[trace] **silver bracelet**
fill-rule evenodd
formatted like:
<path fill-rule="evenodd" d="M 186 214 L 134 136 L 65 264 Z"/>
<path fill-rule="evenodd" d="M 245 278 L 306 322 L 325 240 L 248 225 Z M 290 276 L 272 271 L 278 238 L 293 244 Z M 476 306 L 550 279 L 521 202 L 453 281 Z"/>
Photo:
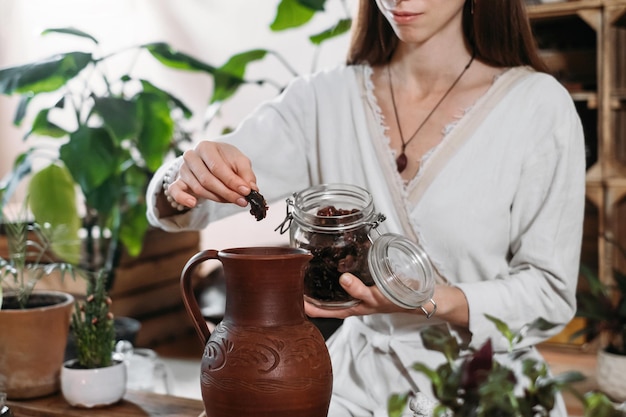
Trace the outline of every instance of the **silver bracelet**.
<path fill-rule="evenodd" d="M 428 301 L 433 305 L 433 308 L 431 312 L 429 312 L 422 306 L 419 307 L 425 315 L 427 319 L 429 319 L 436 313 L 437 309 L 437 305 L 433 299 L 432 298 Z"/>
<path fill-rule="evenodd" d="M 182 211 L 188 208 L 176 202 L 173 197 L 169 194 L 168 188 L 176 179 L 179 170 L 183 160 L 179 158 L 178 160 L 174 162 L 164 174 L 162 186 L 163 192 L 167 200 L 174 209 Z"/>

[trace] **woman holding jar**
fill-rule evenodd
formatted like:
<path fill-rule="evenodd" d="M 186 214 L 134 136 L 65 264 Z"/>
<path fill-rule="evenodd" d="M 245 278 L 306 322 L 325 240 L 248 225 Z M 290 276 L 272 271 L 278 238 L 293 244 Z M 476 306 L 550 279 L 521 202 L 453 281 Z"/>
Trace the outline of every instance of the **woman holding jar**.
<path fill-rule="evenodd" d="M 342 183 L 363 187 L 373 196 L 375 208 L 386 216 L 383 230 L 405 236 L 421 245 L 429 257 L 439 278 L 431 302 L 418 309 L 401 308 L 384 296 L 376 286 L 367 286 L 349 272 L 341 276 L 340 285 L 361 303 L 342 309 L 325 309 L 306 302 L 308 316 L 344 318 L 343 324 L 328 342 L 335 380 L 329 416 L 384 416 L 389 395 L 410 390 L 432 399 L 429 380 L 410 366 L 418 359 L 434 368 L 446 359 L 422 346 L 419 333 L 426 325 L 447 324 L 466 347 L 479 347 L 491 337 L 495 351 L 504 352 L 509 346 L 484 314 L 497 317 L 515 331 L 539 318 L 559 325 L 551 330 L 534 330 L 525 336 L 521 349 L 538 358 L 533 346 L 560 331 L 576 312 L 575 296 L 584 216 L 585 170 L 584 140 L 580 121 L 568 92 L 545 71 L 536 53 L 522 0 L 360 0 L 346 65 L 295 79 L 280 96 L 256 109 L 235 131 L 216 140 L 200 142 L 180 158 L 160 168 L 148 191 L 150 223 L 166 230 L 198 229 L 247 205 L 246 195 L 259 188 L 270 203 L 317 184 Z M 566 416 L 561 400 L 550 415 Z"/>

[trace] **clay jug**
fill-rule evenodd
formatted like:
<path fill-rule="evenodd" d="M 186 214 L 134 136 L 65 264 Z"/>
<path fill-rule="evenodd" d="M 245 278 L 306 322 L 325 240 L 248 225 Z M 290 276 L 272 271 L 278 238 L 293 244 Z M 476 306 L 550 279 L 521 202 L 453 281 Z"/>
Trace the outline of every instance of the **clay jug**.
<path fill-rule="evenodd" d="M 327 417 L 332 388 L 332 371 L 329 355 L 321 332 L 305 317 L 303 302 L 303 276 L 305 267 L 312 256 L 306 250 L 286 247 L 250 247 L 221 250 L 206 250 L 198 253 L 188 261 L 181 275 L 181 282 L 183 301 L 204 347 L 201 365 L 201 391 L 207 417 Z M 193 270 L 201 263 L 212 258 L 222 262 L 226 283 L 226 302 L 224 318 L 211 333 L 195 299 L 192 286 Z"/>

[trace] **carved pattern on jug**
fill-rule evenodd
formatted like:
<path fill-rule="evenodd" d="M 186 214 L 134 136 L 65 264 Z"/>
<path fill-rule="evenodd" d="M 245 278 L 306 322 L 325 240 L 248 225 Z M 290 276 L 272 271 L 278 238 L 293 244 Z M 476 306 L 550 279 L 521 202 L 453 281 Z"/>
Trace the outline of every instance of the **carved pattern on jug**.
<path fill-rule="evenodd" d="M 287 389 L 294 391 L 308 389 L 316 382 L 307 374 L 314 373 L 327 360 L 323 355 L 325 348 L 319 349 L 323 342 L 314 326 L 303 332 L 300 326 L 298 331 L 283 333 L 283 337 L 273 336 L 271 330 L 253 327 L 234 327 L 220 322 L 206 346 L 202 364 L 202 382 L 228 390 L 244 388 L 268 392 Z M 298 364 L 304 365 L 303 374 L 295 380 L 291 379 L 287 388 L 280 379 L 275 379 L 271 376 L 273 372 L 281 373 L 286 368 Z M 240 369 L 250 380 L 242 379 L 225 378 L 219 371 L 226 366 L 232 369 Z M 294 337 L 284 338 L 284 333 Z"/>

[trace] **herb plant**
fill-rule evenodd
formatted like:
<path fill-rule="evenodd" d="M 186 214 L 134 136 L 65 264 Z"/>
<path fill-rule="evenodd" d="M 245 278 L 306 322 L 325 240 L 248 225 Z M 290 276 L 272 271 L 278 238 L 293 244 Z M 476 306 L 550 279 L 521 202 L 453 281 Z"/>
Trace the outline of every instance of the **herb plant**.
<path fill-rule="evenodd" d="M 106 291 L 106 274 L 103 270 L 87 281 L 87 296 L 84 301 L 76 302 L 75 308 L 71 318 L 71 331 L 74 337 L 77 353 L 77 360 L 80 367 L 86 369 L 106 367 L 112 365 L 112 357 L 115 341 L 115 332 L 113 314 L 109 311 L 112 302 Z"/>
<path fill-rule="evenodd" d="M 31 223 L 24 220 L 6 222 L 1 225 L 7 240 L 8 248 L 8 253 L 6 257 L 0 257 L 0 309 L 3 304 L 3 289 L 8 290 L 16 299 L 18 308 L 24 309 L 29 307 L 29 302 L 35 286 L 39 280 L 51 274 L 55 271 L 59 271 L 62 280 L 67 272 L 74 277 L 76 270 L 72 264 L 55 260 L 52 248 L 50 230 L 43 227 L 37 223 Z"/>

